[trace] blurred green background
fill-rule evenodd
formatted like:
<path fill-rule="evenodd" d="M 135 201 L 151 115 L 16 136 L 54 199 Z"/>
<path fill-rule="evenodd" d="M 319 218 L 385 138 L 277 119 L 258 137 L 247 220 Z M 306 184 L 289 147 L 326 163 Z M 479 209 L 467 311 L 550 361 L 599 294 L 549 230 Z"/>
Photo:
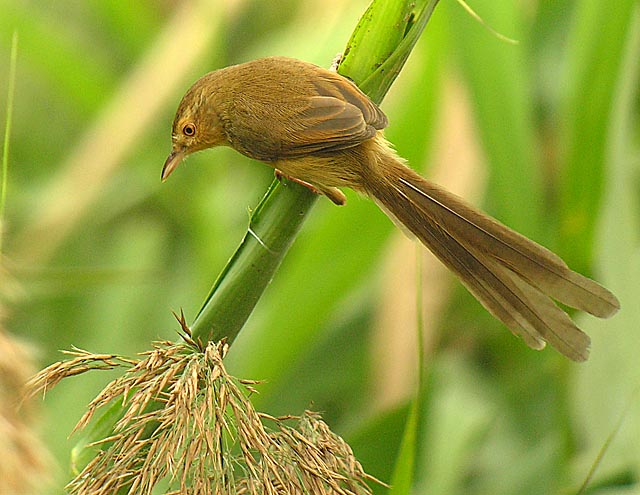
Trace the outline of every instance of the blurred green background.
<path fill-rule="evenodd" d="M 298 414 L 306 408 L 320 411 L 333 429 L 349 440 L 368 473 L 389 481 L 416 381 L 416 322 L 421 311 L 425 322 L 424 402 L 417 445 L 415 494 L 513 494 L 576 493 L 609 436 L 616 433 L 586 493 L 637 494 L 640 471 L 640 341 L 639 170 L 640 164 L 640 5 L 637 1 L 497 0 L 470 4 L 492 28 L 520 42 L 516 46 L 497 39 L 452 0 L 442 0 L 422 38 L 382 106 L 391 122 L 386 135 L 412 166 L 478 204 L 505 223 L 560 253 L 572 267 L 596 278 L 615 292 L 624 308 L 611 322 L 575 315 L 593 341 L 590 361 L 577 366 L 551 350 L 533 352 L 497 323 L 446 272 L 407 240 L 371 202 L 350 192 L 345 208 L 320 200 L 288 257 L 228 356 L 228 366 L 236 376 L 264 380 L 256 407 L 273 414 Z M 249 209 L 256 205 L 274 176 L 270 169 L 223 148 L 191 157 L 162 185 L 159 172 L 170 147 L 170 127 L 177 104 L 190 83 L 209 70 L 263 56 L 284 54 L 327 66 L 343 48 L 368 2 L 364 0 L 229 0 L 192 2 L 101 0 L 50 2 L 0 0 L 0 65 L 8 69 L 12 33 L 18 31 L 19 47 L 7 209 L 4 228 L 4 263 L 19 287 L 4 288 L 8 330 L 35 348 L 39 367 L 60 359 L 59 350 L 76 346 L 97 352 L 131 355 L 149 349 L 152 340 L 177 338 L 172 309 L 194 317 L 215 278 L 245 233 Z M 68 435 L 87 403 L 113 375 L 104 372 L 71 379 L 49 392 L 43 405 L 42 432 L 57 464 L 53 494 L 67 481 Z M 0 71 L 0 94 L 4 112 L 8 70 Z"/>

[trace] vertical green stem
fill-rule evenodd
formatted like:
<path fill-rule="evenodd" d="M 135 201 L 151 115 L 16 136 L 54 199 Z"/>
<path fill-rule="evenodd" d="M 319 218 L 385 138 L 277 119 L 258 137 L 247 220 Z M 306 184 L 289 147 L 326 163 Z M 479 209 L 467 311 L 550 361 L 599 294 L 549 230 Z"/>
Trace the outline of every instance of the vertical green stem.
<path fill-rule="evenodd" d="M 307 189 L 291 181 L 283 181 L 282 188 L 276 179 L 272 184 L 261 202 L 251 216 L 248 230 L 240 245 L 216 281 L 194 323 L 192 329 L 192 337 L 203 344 L 207 341 L 226 338 L 229 343 L 234 340 L 277 270 L 318 196 Z"/>
<path fill-rule="evenodd" d="M 17 32 L 14 31 L 12 39 L 9 70 L 7 98 L 7 104 L 5 120 L 5 128 L 2 158 L 2 180 L 0 188 L 0 229 L 4 224 L 4 219 L 6 202 L 8 173 L 9 148 L 14 99 L 16 72 L 18 39 Z M 3 238 L 2 231 L 0 231 L 0 253 L 2 253 L 2 240 Z"/>

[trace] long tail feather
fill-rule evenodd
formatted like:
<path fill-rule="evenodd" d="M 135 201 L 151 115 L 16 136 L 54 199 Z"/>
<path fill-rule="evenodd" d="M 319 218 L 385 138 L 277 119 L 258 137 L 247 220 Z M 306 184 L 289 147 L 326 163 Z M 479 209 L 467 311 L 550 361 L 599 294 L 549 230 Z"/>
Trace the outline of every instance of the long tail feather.
<path fill-rule="evenodd" d="M 419 177 L 419 181 L 400 177 L 401 188 L 415 205 L 421 209 L 429 211 L 441 222 L 445 222 L 452 235 L 465 239 L 470 247 L 487 253 L 499 260 L 544 293 L 563 303 L 602 318 L 611 317 L 619 308 L 618 300 L 609 291 L 594 281 L 571 270 L 562 259 L 550 251 L 474 208 L 453 194 Z"/>
<path fill-rule="evenodd" d="M 468 204 L 463 200 L 421 177 L 389 153 L 384 158 L 388 163 L 378 163 L 379 172 L 367 182 L 367 191 L 387 212 L 421 240 L 442 262 L 456 274 L 475 297 L 513 332 L 521 337 L 532 348 L 541 349 L 546 341 L 573 361 L 587 360 L 590 340 L 550 298 L 600 317 L 609 317 L 619 309 L 619 303 L 613 294 L 595 282 L 571 270 L 562 259 L 550 251 L 512 230 Z"/>

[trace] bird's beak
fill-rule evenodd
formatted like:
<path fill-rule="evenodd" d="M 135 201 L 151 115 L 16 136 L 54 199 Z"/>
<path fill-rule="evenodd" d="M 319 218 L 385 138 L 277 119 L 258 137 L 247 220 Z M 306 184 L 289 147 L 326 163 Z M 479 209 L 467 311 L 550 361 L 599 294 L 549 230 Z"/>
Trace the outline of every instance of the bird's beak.
<path fill-rule="evenodd" d="M 166 180 L 176 167 L 180 164 L 183 159 L 185 155 L 184 151 L 174 150 L 169 154 L 163 166 L 161 178 L 163 182 Z"/>

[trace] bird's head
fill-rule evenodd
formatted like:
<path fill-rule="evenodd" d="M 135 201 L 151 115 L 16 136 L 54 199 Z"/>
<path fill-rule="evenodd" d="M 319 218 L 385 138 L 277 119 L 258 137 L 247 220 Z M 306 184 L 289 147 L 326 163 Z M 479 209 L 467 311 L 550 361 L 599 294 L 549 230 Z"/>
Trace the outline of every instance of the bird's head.
<path fill-rule="evenodd" d="M 195 152 L 205 149 L 225 144 L 226 140 L 216 108 L 216 90 L 213 78 L 215 72 L 206 75 L 194 83 L 182 99 L 175 116 L 172 128 L 172 149 L 164 164 L 162 171 L 162 179 L 164 182 L 186 156 Z"/>

